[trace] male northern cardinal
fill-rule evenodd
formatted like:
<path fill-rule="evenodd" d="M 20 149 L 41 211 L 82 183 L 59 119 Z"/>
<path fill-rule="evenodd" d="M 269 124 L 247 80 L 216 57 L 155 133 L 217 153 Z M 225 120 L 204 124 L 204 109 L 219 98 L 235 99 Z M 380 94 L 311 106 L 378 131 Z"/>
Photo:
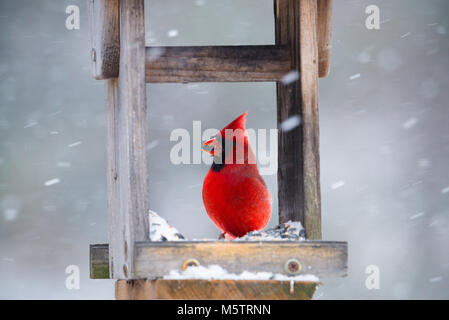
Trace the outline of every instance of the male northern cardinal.
<path fill-rule="evenodd" d="M 203 144 L 203 150 L 214 156 L 213 163 L 204 180 L 202 194 L 205 208 L 209 216 L 226 238 L 241 237 L 251 231 L 263 229 L 267 224 L 271 216 L 272 202 L 271 195 L 259 173 L 256 162 L 256 158 L 249 144 L 245 126 L 247 111 L 220 131 L 216 136 Z"/>

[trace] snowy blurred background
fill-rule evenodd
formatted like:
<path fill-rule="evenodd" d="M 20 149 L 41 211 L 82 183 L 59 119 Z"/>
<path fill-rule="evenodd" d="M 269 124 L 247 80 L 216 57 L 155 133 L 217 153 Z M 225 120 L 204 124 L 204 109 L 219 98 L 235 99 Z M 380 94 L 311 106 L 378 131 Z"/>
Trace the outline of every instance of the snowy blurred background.
<path fill-rule="evenodd" d="M 358 299 L 449 298 L 449 40 L 449 2 L 442 0 L 359 1 L 339 0 L 334 2 L 331 74 L 320 82 L 321 165 L 324 239 L 349 241 L 349 278 L 328 281 L 317 291 L 316 298 Z M 0 298 L 43 298 L 47 299 L 113 298 L 113 280 L 89 280 L 88 244 L 107 242 L 105 115 L 103 82 L 91 78 L 86 0 L 43 1 L 2 0 L 0 7 Z M 275 128 L 275 85 L 271 83 L 200 84 L 148 84 L 150 206 L 190 238 L 215 237 L 219 234 L 202 207 L 201 186 L 208 165 L 174 165 L 169 161 L 169 133 L 176 128 L 192 129 L 192 120 L 202 120 L 202 128 L 220 128 L 245 110 L 249 110 L 248 128 Z M 146 2 L 147 45 L 165 45 L 274 44 L 273 5 L 271 0 L 153 0 Z M 365 26 L 365 8 L 372 3 L 380 7 L 381 30 L 367 30 Z M 81 9 L 81 29 L 68 31 L 65 27 L 66 7 L 75 4 Z M 66 290 L 67 265 L 79 265 L 81 272 L 81 290 Z M 369 264 L 380 268 L 380 290 L 368 290 L 365 284 Z M 277 203 L 275 175 L 265 177 Z M 271 225 L 277 221 L 275 206 Z"/>

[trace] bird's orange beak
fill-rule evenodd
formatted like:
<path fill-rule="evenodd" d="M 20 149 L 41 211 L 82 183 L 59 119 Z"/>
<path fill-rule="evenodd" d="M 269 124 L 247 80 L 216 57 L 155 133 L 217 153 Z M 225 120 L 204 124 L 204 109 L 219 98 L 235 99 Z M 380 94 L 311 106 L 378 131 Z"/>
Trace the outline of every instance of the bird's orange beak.
<path fill-rule="evenodd" d="M 214 148 L 213 144 L 215 140 L 215 138 L 212 138 L 203 143 L 202 147 L 202 151 L 203 151 L 211 155 L 214 155 Z"/>

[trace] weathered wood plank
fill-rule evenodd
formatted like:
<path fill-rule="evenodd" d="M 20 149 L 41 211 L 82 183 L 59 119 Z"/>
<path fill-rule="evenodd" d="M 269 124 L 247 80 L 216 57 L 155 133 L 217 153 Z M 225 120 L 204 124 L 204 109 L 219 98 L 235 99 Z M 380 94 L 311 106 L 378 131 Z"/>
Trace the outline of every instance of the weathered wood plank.
<path fill-rule="evenodd" d="M 316 242 L 266 242 L 262 243 L 256 242 L 239 243 L 235 242 L 198 242 L 176 243 L 171 242 L 152 243 L 136 243 L 136 275 L 141 278 L 145 278 L 149 275 L 156 277 L 167 275 L 170 270 L 181 270 L 183 263 L 189 259 L 196 259 L 202 266 L 217 264 L 229 272 L 234 273 L 242 273 L 242 269 L 252 272 L 264 271 L 282 274 L 286 274 L 284 268 L 286 261 L 293 258 L 298 260 L 302 267 L 301 274 L 313 274 L 321 278 L 343 276 L 346 272 L 346 243 Z"/>
<path fill-rule="evenodd" d="M 288 47 L 267 45 L 259 46 L 205 46 L 183 47 L 146 47 L 146 81 L 151 83 L 166 82 L 204 82 L 273 81 L 279 81 L 291 68 L 291 64 Z"/>
<path fill-rule="evenodd" d="M 318 52 L 319 62 L 318 66 L 319 72 L 319 77 L 325 77 L 329 74 L 331 57 L 331 45 L 332 23 L 332 0 L 317 0 L 318 38 Z"/>
<path fill-rule="evenodd" d="M 316 0 L 301 0 L 300 3 L 300 50 L 301 90 L 303 135 L 304 183 L 304 226 L 307 238 L 315 240 L 321 239 L 321 206 L 320 183 L 319 129 L 318 94 L 318 72 L 317 19 L 317 9 Z"/>
<path fill-rule="evenodd" d="M 285 270 L 285 263 L 290 259 L 296 259 L 301 265 L 300 274 L 313 274 L 320 278 L 342 277 L 347 275 L 347 242 L 310 241 L 302 242 L 288 242 L 284 241 L 256 242 L 210 241 L 192 242 L 142 242 L 136 244 L 136 250 L 135 273 L 138 278 L 155 278 L 167 275 L 172 269 L 180 272 L 184 262 L 189 259 L 195 259 L 203 266 L 218 264 L 229 272 L 239 274 L 245 270 L 253 272 L 269 272 L 283 274 L 287 274 Z M 97 245 L 90 248 L 94 251 L 98 250 L 103 251 L 107 245 Z M 94 256 L 101 256 L 101 254 L 90 254 Z M 103 265 L 98 262 L 98 269 Z M 97 264 L 92 266 L 97 269 Z"/>
<path fill-rule="evenodd" d="M 112 277 L 120 279 L 131 279 L 135 277 L 134 269 L 134 242 L 148 240 L 148 192 L 146 150 L 145 145 L 146 129 L 145 52 L 144 19 L 144 0 L 121 0 L 120 5 L 120 68 L 118 81 L 110 79 L 107 83 L 108 105 L 108 185 L 109 221 L 110 265 Z"/>
<path fill-rule="evenodd" d="M 307 239 L 321 239 L 321 225 L 319 175 L 319 161 L 317 93 L 317 69 L 316 4 L 315 0 L 275 0 L 275 29 L 276 45 L 286 45 L 290 47 L 292 70 L 300 74 L 299 80 L 288 83 L 277 82 L 277 119 L 279 131 L 278 142 L 278 182 L 279 222 L 282 223 L 290 220 L 301 221 L 306 231 Z M 299 117 L 301 123 L 296 127 L 289 130 L 282 130 L 282 123 L 292 117 Z"/>
<path fill-rule="evenodd" d="M 119 69 L 120 40 L 119 35 L 119 0 L 88 0 L 89 23 L 89 27 L 91 46 L 92 73 L 94 78 L 98 80 L 114 78 L 118 77 Z"/>
<path fill-rule="evenodd" d="M 281 124 L 289 118 L 301 116 L 301 81 L 294 81 L 286 84 L 279 82 L 277 84 L 277 123 L 279 131 L 278 138 L 278 188 L 279 222 L 283 223 L 290 220 L 295 221 L 301 221 L 304 227 L 304 206 L 303 165 L 303 156 L 302 143 L 303 137 L 302 124 L 288 131 L 281 130 Z M 292 62 L 292 72 L 300 72 L 300 55 L 299 32 L 300 19 L 299 12 L 299 1 L 295 0 L 275 0 L 275 37 L 276 45 L 285 45 L 290 47 L 290 58 Z"/>
<path fill-rule="evenodd" d="M 105 80 L 106 102 L 106 124 L 107 134 L 106 138 L 107 148 L 107 190 L 108 212 L 109 229 L 108 236 L 109 242 L 111 245 L 111 253 L 114 252 L 114 246 L 121 246 L 115 238 L 114 233 L 119 228 L 114 225 L 121 220 L 120 211 L 120 203 L 121 197 L 119 191 L 119 182 L 118 178 L 119 166 L 119 155 L 120 151 L 119 146 L 119 135 L 121 132 L 119 125 L 119 107 L 120 103 L 119 98 L 119 82 L 118 78 Z M 115 278 L 113 254 L 110 254 L 108 263 L 110 270 L 111 278 Z M 120 251 L 124 248 L 117 247 L 116 251 Z M 115 267 L 120 269 L 118 265 Z M 102 265 L 98 268 L 102 269 Z"/>
<path fill-rule="evenodd" d="M 109 249 L 107 243 L 102 245 L 90 245 L 89 266 L 90 264 L 90 279 L 102 279 L 109 278 Z"/>
<path fill-rule="evenodd" d="M 205 299 L 236 300 L 311 300 L 319 283 L 315 282 L 298 282 L 266 280 L 161 280 L 117 280 L 115 287 L 115 297 L 119 300 L 138 300 L 161 299 Z"/>

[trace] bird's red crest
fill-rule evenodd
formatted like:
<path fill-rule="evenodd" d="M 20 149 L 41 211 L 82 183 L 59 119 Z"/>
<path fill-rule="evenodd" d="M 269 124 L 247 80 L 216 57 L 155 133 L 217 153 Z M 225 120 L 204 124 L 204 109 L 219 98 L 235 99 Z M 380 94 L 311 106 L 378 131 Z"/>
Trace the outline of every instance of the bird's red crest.
<path fill-rule="evenodd" d="M 246 119 L 247 111 L 245 112 L 230 123 L 220 131 L 221 134 L 224 138 L 225 134 L 225 130 L 229 129 L 233 130 L 237 130 L 239 129 L 245 131 L 246 127 Z"/>

